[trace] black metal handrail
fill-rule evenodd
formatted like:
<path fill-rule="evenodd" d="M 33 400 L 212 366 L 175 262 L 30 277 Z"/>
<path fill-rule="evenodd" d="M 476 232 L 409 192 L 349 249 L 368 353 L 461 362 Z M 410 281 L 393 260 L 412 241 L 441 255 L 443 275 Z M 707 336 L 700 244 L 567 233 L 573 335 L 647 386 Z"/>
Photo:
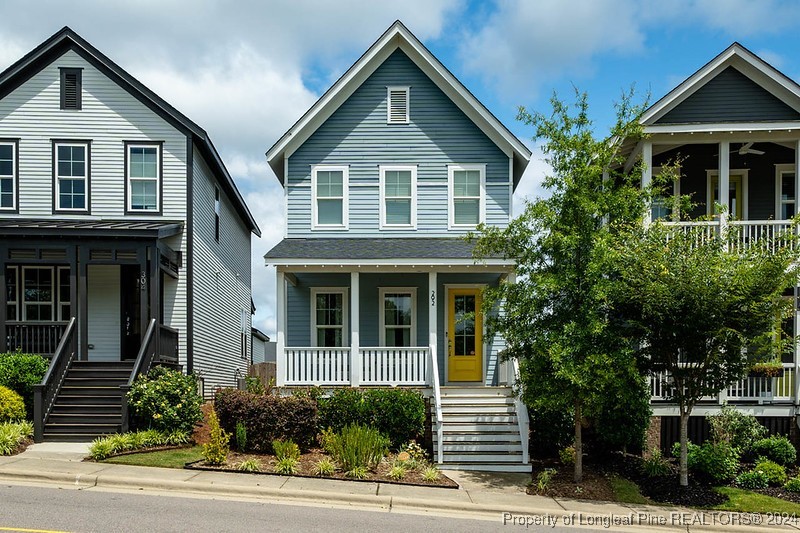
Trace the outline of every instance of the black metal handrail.
<path fill-rule="evenodd" d="M 48 369 L 40 384 L 34 385 L 34 442 L 42 442 L 46 420 L 52 409 L 55 399 L 60 391 L 69 368 L 77 353 L 76 318 L 72 317 L 68 323 L 51 359 Z"/>
<path fill-rule="evenodd" d="M 127 394 L 137 377 L 141 374 L 146 374 L 150 368 L 157 352 L 158 337 L 155 335 L 156 325 L 156 320 L 152 318 L 149 322 L 139 351 L 129 378 L 126 384 L 120 386 L 122 394 L 121 405 L 121 432 L 127 432 L 130 426 L 129 415 L 129 408 L 127 398 Z"/>

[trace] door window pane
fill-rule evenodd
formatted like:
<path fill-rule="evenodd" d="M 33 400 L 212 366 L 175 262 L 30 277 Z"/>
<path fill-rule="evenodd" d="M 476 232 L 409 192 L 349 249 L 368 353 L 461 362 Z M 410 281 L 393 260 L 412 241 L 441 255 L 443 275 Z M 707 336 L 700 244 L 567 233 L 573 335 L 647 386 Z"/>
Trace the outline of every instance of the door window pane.
<path fill-rule="evenodd" d="M 455 295 L 454 300 L 455 314 L 454 319 L 455 323 L 454 340 L 455 356 L 471 355 L 475 355 L 475 323 L 476 299 L 474 295 Z"/>
<path fill-rule="evenodd" d="M 795 179 L 795 174 L 784 172 L 781 176 L 780 184 L 781 188 L 780 194 L 781 210 L 781 219 L 791 219 L 796 213 L 796 202 Z"/>

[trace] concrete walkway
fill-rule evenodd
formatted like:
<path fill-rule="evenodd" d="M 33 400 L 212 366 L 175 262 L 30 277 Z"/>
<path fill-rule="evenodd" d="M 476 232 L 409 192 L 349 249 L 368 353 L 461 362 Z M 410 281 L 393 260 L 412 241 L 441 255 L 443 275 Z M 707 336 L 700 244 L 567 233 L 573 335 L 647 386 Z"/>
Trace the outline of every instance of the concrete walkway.
<path fill-rule="evenodd" d="M 515 526 L 581 526 L 590 529 L 620 531 L 680 530 L 685 531 L 800 531 L 797 521 L 784 524 L 767 524 L 767 517 L 746 514 L 712 513 L 665 507 L 647 507 L 525 495 L 529 475 L 450 471 L 444 472 L 460 485 L 459 489 L 407 486 L 373 482 L 362 482 L 266 475 L 214 472 L 130 466 L 81 461 L 88 451 L 88 444 L 44 443 L 30 446 L 23 454 L 0 458 L 0 480 L 44 483 L 88 489 L 166 491 L 181 495 L 202 494 L 208 496 L 308 503 L 348 507 L 353 506 L 396 512 L 426 512 L 489 519 Z"/>

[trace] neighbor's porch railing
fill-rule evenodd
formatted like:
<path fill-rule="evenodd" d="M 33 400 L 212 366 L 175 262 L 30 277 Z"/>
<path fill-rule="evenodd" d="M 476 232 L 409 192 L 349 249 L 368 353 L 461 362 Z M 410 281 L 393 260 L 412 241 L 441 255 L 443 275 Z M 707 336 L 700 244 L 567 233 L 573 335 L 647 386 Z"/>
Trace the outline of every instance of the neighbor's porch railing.
<path fill-rule="evenodd" d="M 734 220 L 726 222 L 728 234 L 731 238 L 730 242 L 732 250 L 741 251 L 757 243 L 768 244 L 772 251 L 784 243 L 779 237 L 793 227 L 790 220 Z M 697 245 L 719 234 L 721 225 L 719 220 L 704 221 L 661 222 L 666 226 L 673 227 L 677 231 L 687 232 L 695 228 L 694 238 Z M 794 246 L 794 241 L 786 239 L 785 243 L 792 247 Z"/>
<path fill-rule="evenodd" d="M 9 321 L 6 324 L 6 345 L 9 351 L 14 351 L 18 349 L 26 353 L 39 354 L 48 357 L 52 357 L 68 325 L 68 321 L 27 321 L 23 322 Z"/>
<path fill-rule="evenodd" d="M 724 395 L 708 396 L 703 397 L 702 401 L 710 401 L 719 400 L 757 402 L 761 403 L 774 401 L 781 402 L 787 402 L 793 400 L 796 376 L 794 363 L 783 363 L 784 372 L 782 376 L 775 377 L 757 376 L 747 376 L 725 388 Z M 672 386 L 669 381 L 669 374 L 664 371 L 652 373 L 650 379 L 651 401 L 664 401 L 670 397 L 670 390 Z"/>

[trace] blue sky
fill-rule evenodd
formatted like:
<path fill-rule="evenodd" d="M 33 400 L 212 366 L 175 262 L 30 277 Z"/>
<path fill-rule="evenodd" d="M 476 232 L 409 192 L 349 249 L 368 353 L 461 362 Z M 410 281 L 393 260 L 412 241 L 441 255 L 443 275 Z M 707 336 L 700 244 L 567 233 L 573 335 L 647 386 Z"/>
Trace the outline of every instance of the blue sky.
<path fill-rule="evenodd" d="M 500 120 L 534 149 L 534 158 L 514 198 L 518 207 L 524 197 L 540 194 L 539 184 L 547 169 L 531 140 L 532 129 L 514 121 L 518 105 L 547 113 L 552 92 L 570 99 L 573 86 L 589 93 L 593 117 L 601 134 L 613 118 L 613 102 L 634 83 L 641 98 L 648 93 L 656 100 L 736 40 L 797 81 L 800 76 L 800 2 L 769 0 L 509 0 L 505 1 L 407 0 L 396 2 L 349 0 L 217 1 L 213 0 L 59 1 L 4 0 L 0 8 L 0 68 L 5 68 L 63 26 L 68 25 L 209 132 L 264 231 L 263 239 L 253 241 L 253 292 L 258 311 L 254 324 L 271 335 L 275 328 L 275 275 L 263 265 L 262 255 L 283 237 L 282 193 L 264 158 L 264 151 L 397 19 L 401 19 L 428 47 Z"/>

